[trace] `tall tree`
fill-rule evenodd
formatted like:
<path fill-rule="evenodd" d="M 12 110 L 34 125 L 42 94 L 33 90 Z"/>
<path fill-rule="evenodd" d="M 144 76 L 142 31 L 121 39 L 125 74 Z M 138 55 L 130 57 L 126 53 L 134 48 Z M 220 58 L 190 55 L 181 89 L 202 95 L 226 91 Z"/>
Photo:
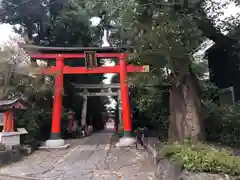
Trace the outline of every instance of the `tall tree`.
<path fill-rule="evenodd" d="M 218 44 L 222 44 L 227 47 L 232 47 L 237 41 L 223 34 L 214 22 L 215 18 L 220 15 L 220 5 L 214 6 L 216 13 L 211 16 L 207 15 L 213 6 L 208 5 L 214 2 L 210 0 L 190 1 L 157 1 L 141 0 L 117 2 L 113 0 L 104 2 L 109 6 L 101 8 L 106 10 L 112 17 L 112 21 L 116 28 L 114 35 L 115 44 L 127 44 L 135 47 L 135 53 L 129 62 L 144 64 L 146 63 L 151 65 L 151 76 L 146 78 L 148 83 L 152 79 L 165 77 L 168 81 L 170 86 L 170 96 L 169 101 L 170 105 L 169 130 L 169 136 L 171 140 L 182 140 L 189 137 L 193 140 L 204 139 L 203 116 L 203 112 L 202 99 L 195 70 L 196 65 L 193 54 L 198 48 L 202 42 L 208 38 L 212 40 Z M 91 1 L 91 7 L 97 7 L 97 1 Z"/>
<path fill-rule="evenodd" d="M 27 2 L 29 0 L 13 1 L 2 0 L 3 15 L 1 17 L 1 22 L 9 23 L 12 25 L 20 25 L 20 28 L 16 26 L 15 30 L 24 36 L 26 43 L 30 43 L 38 45 L 51 46 L 90 46 L 94 44 L 95 40 L 100 37 L 92 36 L 94 35 L 90 26 L 90 14 L 85 10 L 83 1 L 75 1 L 55 0 L 45 1 L 47 0 Z M 82 102 L 81 97 L 75 97 L 73 86 L 72 83 L 99 83 L 103 79 L 103 75 L 94 75 L 90 76 L 84 75 L 66 75 L 64 78 L 64 87 L 65 91 L 68 95 L 68 98 L 64 98 L 63 104 L 66 109 L 70 108 L 76 111 L 78 119 L 80 119 Z M 99 116 L 101 116 L 101 111 L 104 107 L 100 98 L 95 97 L 94 101 L 97 108 L 88 109 L 97 117 L 94 117 L 97 121 Z M 66 64 L 70 66 L 80 66 L 84 65 L 84 61 L 66 60 Z"/>

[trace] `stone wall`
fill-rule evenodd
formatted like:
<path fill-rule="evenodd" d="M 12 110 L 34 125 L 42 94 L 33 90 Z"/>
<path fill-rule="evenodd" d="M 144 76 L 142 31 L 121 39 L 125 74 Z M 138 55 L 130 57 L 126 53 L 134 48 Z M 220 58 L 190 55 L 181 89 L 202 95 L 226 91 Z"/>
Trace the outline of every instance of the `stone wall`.
<path fill-rule="evenodd" d="M 0 166 L 15 162 L 20 161 L 23 156 L 27 156 L 31 154 L 35 149 L 35 148 L 29 145 L 22 146 L 20 145 L 10 147 L 6 147 L 2 145 L 0 147 Z"/>
<path fill-rule="evenodd" d="M 0 151 L 0 166 L 3 165 L 18 161 L 23 157 L 22 148 L 20 146 L 16 146 L 14 147 L 10 149 L 11 148 L 7 148 L 4 150 Z"/>
<path fill-rule="evenodd" d="M 158 138 L 149 138 L 150 141 L 146 144 L 148 151 L 152 154 L 154 158 L 154 162 L 156 166 L 156 173 L 155 171 L 156 180 L 240 180 L 240 176 L 238 177 L 232 177 L 228 175 L 224 174 L 217 174 L 203 173 L 199 173 L 189 172 L 184 170 L 179 166 L 175 164 L 169 160 L 158 154 L 156 150 L 156 144 L 157 144 L 161 143 L 156 139 Z M 159 144 L 158 147 L 160 146 Z"/>
<path fill-rule="evenodd" d="M 160 159 L 158 160 L 157 161 L 157 166 L 155 174 L 156 176 L 156 180 L 240 180 L 240 177 L 232 177 L 228 175 L 223 174 L 219 174 L 201 173 L 188 172 L 186 171 L 181 169 L 181 167 L 171 162 L 167 159 Z"/>

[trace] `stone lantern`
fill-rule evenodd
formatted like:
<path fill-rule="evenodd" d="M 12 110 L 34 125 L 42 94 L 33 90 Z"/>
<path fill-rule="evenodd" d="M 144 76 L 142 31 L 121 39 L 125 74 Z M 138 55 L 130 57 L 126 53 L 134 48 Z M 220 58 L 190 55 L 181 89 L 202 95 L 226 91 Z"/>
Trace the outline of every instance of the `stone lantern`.
<path fill-rule="evenodd" d="M 5 78 L 4 74 L 2 73 L 0 73 L 0 86 L 4 86 Z"/>

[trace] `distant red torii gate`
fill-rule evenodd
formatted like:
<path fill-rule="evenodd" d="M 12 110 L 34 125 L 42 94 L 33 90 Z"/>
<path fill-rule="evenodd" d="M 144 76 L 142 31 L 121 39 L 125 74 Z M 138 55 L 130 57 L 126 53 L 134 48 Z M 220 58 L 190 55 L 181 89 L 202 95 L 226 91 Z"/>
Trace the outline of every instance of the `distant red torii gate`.
<path fill-rule="evenodd" d="M 60 146 L 64 145 L 64 141 L 60 138 L 61 126 L 62 104 L 63 80 L 63 74 L 95 74 L 116 73 L 120 73 L 120 84 L 121 94 L 122 108 L 124 128 L 124 136 L 127 137 L 131 136 L 132 127 L 130 107 L 129 97 L 129 93 L 127 81 L 127 72 L 149 72 L 149 66 L 140 66 L 128 65 L 126 60 L 129 55 L 126 51 L 128 50 L 127 48 L 105 47 L 101 48 L 89 47 L 84 48 L 78 47 L 47 47 L 27 45 L 22 45 L 23 48 L 27 50 L 32 59 L 39 59 L 43 60 L 56 59 L 56 66 L 51 67 L 38 70 L 40 73 L 49 74 L 55 74 L 55 78 L 54 101 L 52 117 L 52 128 L 50 140 L 49 139 L 46 143 L 47 146 L 52 147 Z M 85 58 L 85 62 L 86 60 L 87 52 L 94 53 L 95 58 L 116 58 L 120 61 L 117 65 L 109 67 L 95 67 L 91 68 L 81 67 L 70 67 L 64 65 L 64 59 L 76 59 Z M 55 140 L 59 140 L 59 143 L 51 143 Z"/>

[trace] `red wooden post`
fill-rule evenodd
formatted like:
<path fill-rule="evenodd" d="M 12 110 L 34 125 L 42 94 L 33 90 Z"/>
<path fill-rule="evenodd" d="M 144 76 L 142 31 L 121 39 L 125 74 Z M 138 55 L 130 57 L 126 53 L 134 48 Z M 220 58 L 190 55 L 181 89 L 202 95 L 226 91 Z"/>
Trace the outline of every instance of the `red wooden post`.
<path fill-rule="evenodd" d="M 62 102 L 63 84 L 63 74 L 64 60 L 62 56 L 60 54 L 59 57 L 56 58 L 56 66 L 60 71 L 56 73 L 55 81 L 54 96 L 53 112 L 52 117 L 52 127 L 51 138 L 49 139 L 61 139 L 60 135 L 61 131 L 61 126 L 62 108 Z"/>
<path fill-rule="evenodd" d="M 11 123 L 12 127 L 10 128 L 12 128 L 12 132 L 14 132 L 14 116 L 12 111 L 12 119 Z"/>
<path fill-rule="evenodd" d="M 122 107 L 124 130 L 124 136 L 126 137 L 131 136 L 132 129 L 132 125 L 130 113 L 130 109 L 129 94 L 127 78 L 127 67 L 126 56 L 125 54 L 121 54 L 119 57 L 120 65 L 120 77 L 121 93 Z"/>
<path fill-rule="evenodd" d="M 114 124 L 114 132 L 116 135 L 118 131 L 117 130 L 116 124 Z"/>
<path fill-rule="evenodd" d="M 119 123 L 115 118 L 114 125 L 114 133 L 118 133 L 119 129 Z"/>
<path fill-rule="evenodd" d="M 5 112 L 7 113 L 6 118 L 6 126 L 7 124 L 6 128 L 6 132 L 11 132 L 12 130 L 12 112 L 10 111 Z"/>
<path fill-rule="evenodd" d="M 8 130 L 8 111 L 7 111 L 5 112 L 4 113 L 4 121 L 3 132 L 7 132 Z"/>
<path fill-rule="evenodd" d="M 11 111 L 9 111 L 9 131 L 12 132 L 14 131 L 14 123 L 13 120 L 14 122 L 13 117 L 13 112 Z"/>
<path fill-rule="evenodd" d="M 68 113 L 68 133 L 73 133 L 73 122 L 75 113 L 74 112 L 70 110 Z"/>

